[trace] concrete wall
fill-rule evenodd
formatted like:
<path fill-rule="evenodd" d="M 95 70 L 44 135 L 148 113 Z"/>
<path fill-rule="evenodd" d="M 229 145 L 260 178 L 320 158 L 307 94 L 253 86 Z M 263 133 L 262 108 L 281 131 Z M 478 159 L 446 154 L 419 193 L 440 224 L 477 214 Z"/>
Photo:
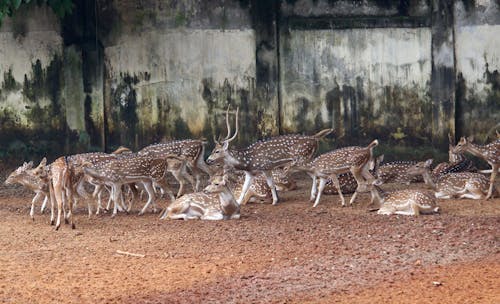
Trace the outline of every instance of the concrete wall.
<path fill-rule="evenodd" d="M 457 77 L 457 97 L 458 117 L 457 128 L 460 134 L 467 135 L 475 135 L 479 143 L 495 137 L 495 130 L 500 130 L 500 8 L 500 3 L 496 1 L 482 1 L 475 1 L 475 5 L 468 7 L 462 2 L 455 3 L 455 21 L 454 25 L 455 35 L 455 46 Z"/>
<path fill-rule="evenodd" d="M 499 64 L 500 11 L 498 0 L 467 1 L 424 0 L 406 1 L 376 0 L 356 1 L 302 0 L 270 1 L 248 0 L 186 1 L 76 0 L 73 14 L 59 21 L 49 9 L 32 4 L 25 6 L 12 18 L 4 19 L 0 31 L 0 157 L 72 153 L 78 151 L 112 149 L 121 144 L 135 149 L 168 138 L 211 138 L 225 132 L 224 113 L 227 106 L 240 107 L 240 134 L 237 144 L 242 145 L 268 136 L 289 132 L 312 133 L 324 127 L 335 127 L 337 145 L 365 143 L 376 137 L 389 149 L 422 157 L 445 151 L 448 131 L 458 136 L 474 134 L 481 141 L 486 140 L 500 124 L 500 89 Z M 418 156 L 413 152 L 422 148 L 428 149 Z M 331 147 L 331 139 L 324 145 Z"/>
<path fill-rule="evenodd" d="M 312 131 L 324 127 L 333 127 L 338 137 L 343 137 L 345 142 L 354 141 L 360 137 L 385 136 L 381 139 L 391 138 L 391 134 L 402 133 L 409 137 L 426 136 L 430 137 L 432 133 L 431 126 L 424 118 L 432 116 L 431 100 L 429 94 L 431 74 L 431 33 L 429 28 L 374 28 L 369 29 L 297 30 L 290 30 L 290 40 L 283 42 L 281 64 L 283 128 L 290 132 Z"/>

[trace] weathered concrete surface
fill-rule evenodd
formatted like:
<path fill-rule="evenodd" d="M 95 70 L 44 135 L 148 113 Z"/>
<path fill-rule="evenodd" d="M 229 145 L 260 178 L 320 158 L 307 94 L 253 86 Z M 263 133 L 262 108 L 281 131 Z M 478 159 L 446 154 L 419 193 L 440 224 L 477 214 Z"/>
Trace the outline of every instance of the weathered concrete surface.
<path fill-rule="evenodd" d="M 476 1 L 475 6 L 466 8 L 462 2 L 455 3 L 455 45 L 457 76 L 457 94 L 458 118 L 457 125 L 458 133 L 462 135 L 474 135 L 480 143 L 492 139 L 495 135 L 495 130 L 500 130 L 500 16 L 500 9 L 498 1 Z"/>
<path fill-rule="evenodd" d="M 267 25 L 258 18 L 251 19 L 251 11 L 257 16 L 260 4 L 234 1 L 194 1 L 163 3 L 156 1 L 144 1 L 139 4 L 134 1 L 115 1 L 105 11 L 113 11 L 119 16 L 107 36 L 103 36 L 104 47 L 107 126 L 110 146 L 124 144 L 137 148 L 165 138 L 209 138 L 225 131 L 223 110 L 229 105 L 234 109 L 240 106 L 240 143 L 249 143 L 263 135 L 278 133 L 278 106 L 275 81 L 277 72 L 274 48 L 265 42 L 274 39 L 272 34 L 262 38 L 261 33 L 257 38 L 253 25 L 263 31 Z"/>
<path fill-rule="evenodd" d="M 108 126 L 110 135 L 120 136 L 120 142 L 139 147 L 160 139 L 153 136 L 182 137 L 201 137 L 210 135 L 215 128 L 217 118 L 223 126 L 223 117 L 220 110 L 225 108 L 230 104 L 234 108 L 251 99 L 255 76 L 255 38 L 252 30 L 199 30 L 183 29 L 169 31 L 144 33 L 139 36 L 123 36 L 117 45 L 105 48 L 105 57 L 107 76 L 110 83 L 109 115 Z M 242 101 L 242 96 L 249 99 Z"/>
<path fill-rule="evenodd" d="M 385 139 L 391 138 L 402 141 L 426 137 L 431 134 L 431 127 L 427 120 L 431 118 L 431 103 L 428 92 L 431 73 L 431 34 L 428 28 L 387 28 L 377 29 L 316 30 L 314 31 L 290 30 L 289 39 L 283 41 L 281 50 L 282 110 L 283 129 L 289 132 L 310 131 L 324 127 L 334 127 L 338 136 L 347 142 L 358 142 L 360 137 L 375 136 Z"/>

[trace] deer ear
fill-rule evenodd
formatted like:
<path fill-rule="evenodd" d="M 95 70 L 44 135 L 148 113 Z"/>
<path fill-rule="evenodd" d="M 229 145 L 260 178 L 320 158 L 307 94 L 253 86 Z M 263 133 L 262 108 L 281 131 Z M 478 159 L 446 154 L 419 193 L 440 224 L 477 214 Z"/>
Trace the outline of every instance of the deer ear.
<path fill-rule="evenodd" d="M 43 167 L 46 166 L 46 165 L 47 160 L 45 156 L 41 161 L 39 165 L 39 167 Z"/>
<path fill-rule="evenodd" d="M 433 161 L 433 159 L 429 159 L 425 161 L 425 167 L 430 167 L 432 165 Z"/>

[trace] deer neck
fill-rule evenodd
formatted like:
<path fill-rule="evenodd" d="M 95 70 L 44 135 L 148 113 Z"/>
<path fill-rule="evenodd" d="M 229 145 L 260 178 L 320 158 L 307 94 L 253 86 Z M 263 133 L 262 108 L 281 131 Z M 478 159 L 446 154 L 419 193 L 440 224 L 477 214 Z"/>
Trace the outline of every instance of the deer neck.
<path fill-rule="evenodd" d="M 469 144 L 464 147 L 464 151 L 468 152 L 473 155 L 482 158 L 484 158 L 484 155 L 487 149 L 482 146 L 471 143 L 467 143 Z"/>
<path fill-rule="evenodd" d="M 239 205 L 235 199 L 232 192 L 231 191 L 227 186 L 224 186 L 222 190 L 218 193 L 221 206 L 224 213 L 224 214 L 229 215 L 233 214 L 239 209 Z"/>
<path fill-rule="evenodd" d="M 384 202 L 384 194 L 383 190 L 379 187 L 375 185 L 374 184 L 371 190 L 371 193 L 373 200 L 374 203 L 377 203 L 380 207 Z"/>
<path fill-rule="evenodd" d="M 224 157 L 224 161 L 226 164 L 231 166 L 238 170 L 241 170 L 248 171 L 250 167 L 251 163 L 251 158 L 248 152 L 248 150 L 243 150 L 229 149 L 225 158 Z"/>
<path fill-rule="evenodd" d="M 429 169 L 422 173 L 423 180 L 424 178 L 424 183 L 434 189 L 436 189 L 436 183 L 438 176 L 435 176 L 432 174 L 430 169 Z"/>

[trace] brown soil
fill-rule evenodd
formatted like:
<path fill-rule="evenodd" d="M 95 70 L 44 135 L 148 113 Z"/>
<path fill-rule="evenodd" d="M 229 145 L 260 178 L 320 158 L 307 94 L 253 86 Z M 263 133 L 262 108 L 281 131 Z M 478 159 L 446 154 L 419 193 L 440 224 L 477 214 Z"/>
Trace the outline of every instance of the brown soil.
<path fill-rule="evenodd" d="M 120 214 L 114 220 L 107 214 L 87 218 L 83 202 L 79 204 L 76 214 L 76 230 L 64 224 L 58 232 L 48 225 L 49 215 L 37 213 L 34 223 L 28 217 L 31 197 L 17 188 L 0 187 L 0 302 L 5 303 L 500 303 L 500 198 L 488 201 L 456 200 L 440 201 L 442 214 L 417 217 L 393 216 L 389 217 L 367 212 L 368 195 L 362 195 L 354 207 L 340 208 L 338 196 L 324 196 L 319 206 L 313 209 L 307 201 L 309 180 L 300 181 L 301 189 L 282 194 L 282 203 L 277 206 L 266 204 L 250 204 L 243 207 L 241 220 L 212 222 L 206 221 L 159 221 L 157 213 L 144 216 Z M 117 250 L 146 255 L 139 257 L 118 254 Z"/>

